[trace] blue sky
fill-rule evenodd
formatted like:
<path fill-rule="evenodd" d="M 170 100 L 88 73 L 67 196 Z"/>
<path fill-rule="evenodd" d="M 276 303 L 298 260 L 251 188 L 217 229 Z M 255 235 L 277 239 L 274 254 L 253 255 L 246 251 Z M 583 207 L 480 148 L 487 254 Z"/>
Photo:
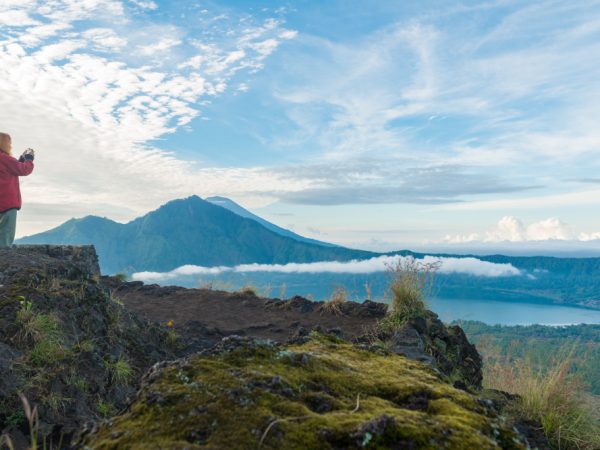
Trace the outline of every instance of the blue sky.
<path fill-rule="evenodd" d="M 0 5 L 0 124 L 12 135 L 17 149 L 31 146 L 38 150 L 36 174 L 22 182 L 25 204 L 20 217 L 19 236 L 45 230 L 72 217 L 95 214 L 126 222 L 170 200 L 194 194 L 227 196 L 265 218 L 304 235 L 356 247 L 385 250 L 403 247 L 559 240 L 593 246 L 600 237 L 600 1 L 393 2 L 389 1 L 216 1 L 204 2 L 93 0 L 4 0 Z"/>

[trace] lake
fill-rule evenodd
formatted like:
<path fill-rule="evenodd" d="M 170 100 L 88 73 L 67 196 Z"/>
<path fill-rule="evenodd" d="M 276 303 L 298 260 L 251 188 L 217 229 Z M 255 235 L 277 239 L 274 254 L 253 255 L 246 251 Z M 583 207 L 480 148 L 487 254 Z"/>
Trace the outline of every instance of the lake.
<path fill-rule="evenodd" d="M 600 324 L 600 311 L 581 308 L 539 303 L 527 303 L 503 301 L 468 299 L 452 299 L 437 298 L 429 300 L 428 305 L 445 323 L 460 319 L 480 321 L 492 325 L 498 324 L 505 325 L 529 325 L 533 324 L 550 325 L 569 325 L 582 323 L 591 324 Z"/>

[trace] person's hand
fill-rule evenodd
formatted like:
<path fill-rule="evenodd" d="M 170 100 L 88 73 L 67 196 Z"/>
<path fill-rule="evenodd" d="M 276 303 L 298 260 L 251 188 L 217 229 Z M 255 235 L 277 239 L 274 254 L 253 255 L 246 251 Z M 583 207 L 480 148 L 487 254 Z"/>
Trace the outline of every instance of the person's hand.
<path fill-rule="evenodd" d="M 23 160 L 32 161 L 33 161 L 35 157 L 35 152 L 33 149 L 29 148 L 24 151 L 24 152 L 21 156 L 20 161 L 22 157 Z"/>

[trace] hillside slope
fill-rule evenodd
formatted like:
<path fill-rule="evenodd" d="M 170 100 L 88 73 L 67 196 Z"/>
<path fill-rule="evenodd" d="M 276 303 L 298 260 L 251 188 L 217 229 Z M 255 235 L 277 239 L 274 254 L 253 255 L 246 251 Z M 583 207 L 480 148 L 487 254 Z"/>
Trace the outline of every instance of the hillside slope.
<path fill-rule="evenodd" d="M 430 312 L 381 335 L 364 328 L 385 313 L 385 305 L 349 303 L 334 311 L 300 298 L 284 301 L 260 298 L 247 291 L 234 294 L 123 282 L 119 277 L 100 277 L 94 247 L 26 246 L 0 250 L 0 434 L 16 449 L 38 448 L 28 437 L 35 436 L 49 448 L 232 448 L 294 448 L 457 448 L 527 448 L 526 437 L 501 415 L 501 405 L 480 396 L 481 368 L 479 356 L 459 327 L 446 327 Z M 39 424 L 31 433 L 18 394 L 23 392 L 39 413 Z M 164 323 L 183 301 L 187 307 L 172 325 Z M 139 320 L 146 310 L 164 325 Z M 202 306 L 221 303 L 218 311 Z M 318 332 L 320 324 L 334 328 Z M 264 338 L 274 336 L 279 343 Z M 141 381 L 143 390 L 135 394 Z"/>
<path fill-rule="evenodd" d="M 187 264 L 203 266 L 235 265 L 247 263 L 284 264 L 290 262 L 309 262 L 331 260 L 346 260 L 375 256 L 370 252 L 311 244 L 280 235 L 266 228 L 254 220 L 244 218 L 226 209 L 203 200 L 196 196 L 172 201 L 149 213 L 126 224 L 119 224 L 109 220 L 91 216 L 81 219 L 73 219 L 54 229 L 18 240 L 17 244 L 68 244 L 75 245 L 92 244 L 96 246 L 100 259 L 101 267 L 104 273 L 151 271 L 168 271 Z"/>
<path fill-rule="evenodd" d="M 205 198 L 205 200 L 216 205 L 227 209 L 242 217 L 248 218 L 254 220 L 262 225 L 266 228 L 280 235 L 292 238 L 301 242 L 326 246 L 329 247 L 337 247 L 336 245 L 313 239 L 304 237 L 284 228 L 278 226 L 252 213 L 230 199 L 218 196 Z"/>

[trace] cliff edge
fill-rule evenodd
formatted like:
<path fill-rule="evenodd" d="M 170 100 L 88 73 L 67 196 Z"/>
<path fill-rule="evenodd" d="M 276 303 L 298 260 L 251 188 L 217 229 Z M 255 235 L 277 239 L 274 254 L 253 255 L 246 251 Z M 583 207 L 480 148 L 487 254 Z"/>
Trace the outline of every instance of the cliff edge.
<path fill-rule="evenodd" d="M 481 359 L 460 328 L 445 326 L 433 312 L 412 320 L 394 330 L 378 331 L 377 323 L 386 316 L 387 306 L 373 302 L 341 304 L 333 310 L 299 297 L 286 300 L 260 298 L 248 290 L 236 293 L 129 283 L 115 277 L 101 277 L 93 246 L 26 246 L 0 250 L 0 431 L 16 450 L 28 448 L 32 434 L 19 394 L 38 407 L 37 434 L 54 448 L 170 448 L 299 448 L 322 449 L 361 448 L 528 448 L 527 441 L 500 412 L 497 403 L 481 398 Z"/>

